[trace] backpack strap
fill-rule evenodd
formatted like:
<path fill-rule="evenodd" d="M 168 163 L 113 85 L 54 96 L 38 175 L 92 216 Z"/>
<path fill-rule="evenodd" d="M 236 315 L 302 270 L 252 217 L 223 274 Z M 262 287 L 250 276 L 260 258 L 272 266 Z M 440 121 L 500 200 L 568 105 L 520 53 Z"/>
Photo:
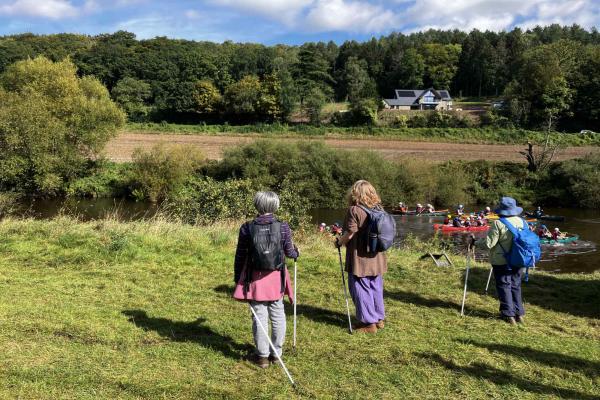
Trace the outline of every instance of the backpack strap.
<path fill-rule="evenodd" d="M 500 218 L 499 221 L 503 223 L 508 230 L 513 234 L 513 240 L 517 233 L 517 229 L 504 217 Z M 498 244 L 502 250 L 506 262 L 508 267 L 511 268 L 509 261 L 509 252 L 506 251 L 500 242 L 498 240 Z"/>
<path fill-rule="evenodd" d="M 358 205 L 358 207 L 359 207 L 365 211 L 370 218 L 372 211 L 371 209 L 367 207 L 362 205 Z"/>
<path fill-rule="evenodd" d="M 503 223 L 510 232 L 515 236 L 518 234 L 517 228 L 512 225 L 505 217 L 503 217 L 498 220 Z"/>

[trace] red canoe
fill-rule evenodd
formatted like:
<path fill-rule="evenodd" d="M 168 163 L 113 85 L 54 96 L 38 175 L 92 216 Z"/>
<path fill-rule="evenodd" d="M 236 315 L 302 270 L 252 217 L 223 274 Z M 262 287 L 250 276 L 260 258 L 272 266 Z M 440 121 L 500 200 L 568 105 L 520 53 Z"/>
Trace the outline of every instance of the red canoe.
<path fill-rule="evenodd" d="M 489 229 L 489 225 L 483 226 L 460 227 L 455 227 L 451 225 L 439 224 L 434 224 L 433 226 L 435 230 L 441 230 L 444 232 L 467 232 L 486 231 Z"/>

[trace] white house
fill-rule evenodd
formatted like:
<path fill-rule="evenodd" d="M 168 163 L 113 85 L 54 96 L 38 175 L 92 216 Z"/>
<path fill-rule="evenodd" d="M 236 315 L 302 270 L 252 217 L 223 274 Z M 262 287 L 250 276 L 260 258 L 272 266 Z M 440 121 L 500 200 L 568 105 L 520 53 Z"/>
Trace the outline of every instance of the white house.
<path fill-rule="evenodd" d="M 452 105 L 452 99 L 448 91 L 444 90 L 437 90 L 433 88 L 423 90 L 421 89 L 399 89 L 395 90 L 395 98 L 391 99 L 383 99 L 385 109 L 404 110 L 450 110 Z"/>

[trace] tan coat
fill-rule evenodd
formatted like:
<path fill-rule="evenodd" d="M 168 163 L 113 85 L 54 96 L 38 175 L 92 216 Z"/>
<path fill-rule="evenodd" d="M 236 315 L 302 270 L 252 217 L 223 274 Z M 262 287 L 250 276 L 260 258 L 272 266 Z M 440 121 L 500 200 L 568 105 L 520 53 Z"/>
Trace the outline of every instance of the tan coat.
<path fill-rule="evenodd" d="M 352 238 L 346 245 L 346 271 L 351 272 L 357 277 L 361 277 L 383 275 L 387 270 L 387 259 L 385 253 L 379 252 L 374 255 L 367 253 L 366 232 L 368 228 L 367 223 L 368 215 L 363 209 L 357 206 L 351 206 L 347 211 L 344 224 L 344 230 L 354 234 Z"/>

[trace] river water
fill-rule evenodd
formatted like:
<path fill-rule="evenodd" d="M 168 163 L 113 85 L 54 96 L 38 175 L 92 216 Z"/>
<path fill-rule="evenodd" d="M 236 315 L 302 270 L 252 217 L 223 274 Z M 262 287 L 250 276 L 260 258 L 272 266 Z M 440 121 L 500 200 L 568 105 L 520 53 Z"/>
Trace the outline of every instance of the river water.
<path fill-rule="evenodd" d="M 557 226 L 563 232 L 578 234 L 581 239 L 576 242 L 566 244 L 546 245 L 542 246 L 542 259 L 537 268 L 541 270 L 560 273 L 575 272 L 589 273 L 600 269 L 600 256 L 597 251 L 597 243 L 600 243 L 600 210 L 562 209 L 544 208 L 545 212 L 550 215 L 561 215 L 566 217 L 565 222 L 544 222 L 550 230 Z M 443 217 L 405 216 L 395 216 L 397 225 L 397 237 L 400 244 L 406 235 L 411 234 L 427 240 L 437 234 L 452 242 L 460 248 L 466 246 L 467 232 L 456 232 L 442 233 L 434 231 L 433 224 L 443 222 Z M 321 222 L 329 224 L 343 221 L 345 210 L 318 209 L 313 211 L 312 215 L 315 225 Z M 481 261 L 487 260 L 487 253 L 478 250 L 476 258 Z M 473 232 L 476 238 L 486 237 L 487 232 Z"/>
<path fill-rule="evenodd" d="M 559 227 L 561 231 L 578 234 L 581 239 L 573 243 L 542 246 L 542 259 L 537 268 L 542 270 L 556 272 L 591 272 L 600 269 L 600 259 L 597 249 L 597 243 L 600 243 L 600 210 L 562 209 L 549 209 L 545 209 L 547 214 L 566 216 L 565 222 L 545 222 L 549 229 Z M 152 217 L 157 211 L 157 207 L 149 203 L 118 199 L 52 199 L 23 202 L 21 211 L 36 218 L 51 218 L 60 214 L 75 215 L 84 220 L 104 218 L 109 215 L 126 221 Z M 443 217 L 399 216 L 395 216 L 397 224 L 397 240 L 401 244 L 403 238 L 410 234 L 427 240 L 437 234 L 461 248 L 465 246 L 468 234 L 459 232 L 443 233 L 434 233 L 433 224 L 442 222 Z M 315 226 L 322 221 L 328 224 L 344 221 L 344 210 L 334 209 L 314 209 L 311 214 Z M 480 251 L 476 256 L 478 260 L 486 260 L 486 254 Z M 486 232 L 474 232 L 477 238 L 486 236 Z"/>

